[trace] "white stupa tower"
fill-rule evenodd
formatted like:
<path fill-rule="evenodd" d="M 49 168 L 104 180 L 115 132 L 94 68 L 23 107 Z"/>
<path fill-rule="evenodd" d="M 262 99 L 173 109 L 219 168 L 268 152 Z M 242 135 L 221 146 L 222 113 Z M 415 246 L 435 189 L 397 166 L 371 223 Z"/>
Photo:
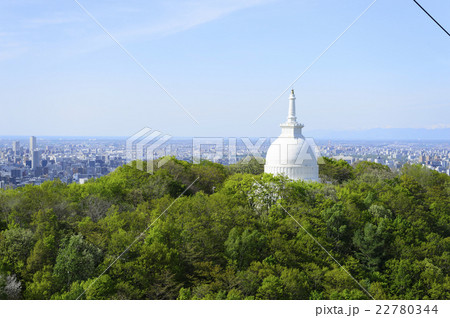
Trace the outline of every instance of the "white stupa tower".
<path fill-rule="evenodd" d="M 319 181 L 317 158 L 313 148 L 305 139 L 302 132 L 303 125 L 297 122 L 295 106 L 295 97 L 294 90 L 292 90 L 289 99 L 289 108 L 287 122 L 280 125 L 282 130 L 280 135 L 271 145 L 268 150 L 266 157 L 266 162 L 264 168 L 264 173 L 270 173 L 274 175 L 284 175 L 293 180 Z"/>

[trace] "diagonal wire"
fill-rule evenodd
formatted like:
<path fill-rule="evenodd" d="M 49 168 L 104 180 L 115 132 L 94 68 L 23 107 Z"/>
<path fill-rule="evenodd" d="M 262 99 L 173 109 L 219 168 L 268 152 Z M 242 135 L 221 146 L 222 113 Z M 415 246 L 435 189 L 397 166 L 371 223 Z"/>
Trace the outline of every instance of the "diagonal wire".
<path fill-rule="evenodd" d="M 109 270 L 109 268 L 115 264 L 131 247 L 133 245 L 142 237 L 145 233 L 156 221 L 160 219 L 161 216 L 165 214 L 170 207 L 199 179 L 199 176 L 175 199 L 152 223 L 145 229 L 145 230 L 141 232 L 129 246 L 105 269 L 75 300 L 79 300 L 96 282 L 103 274 Z"/>
<path fill-rule="evenodd" d="M 200 125 L 196 119 L 177 99 L 157 80 L 142 64 L 110 33 L 106 29 L 78 0 L 72 0 L 100 27 L 128 56 L 156 83 L 183 111 L 197 124 Z"/>
<path fill-rule="evenodd" d="M 374 5 L 377 0 L 375 0 L 348 26 L 324 51 L 323 51 L 294 81 L 268 106 L 251 124 L 252 125 L 270 109 L 286 92 L 316 63 L 334 44 L 353 26 L 370 8 Z"/>
<path fill-rule="evenodd" d="M 427 12 L 427 10 L 422 7 L 416 0 L 412 0 L 431 18 L 449 37 L 450 35 L 450 33 L 436 20 L 434 18 L 431 14 Z"/>
<path fill-rule="evenodd" d="M 277 202 L 278 205 L 293 219 L 304 232 L 313 239 L 315 243 L 321 247 L 326 253 L 327 255 L 331 257 L 334 262 L 339 265 L 339 267 L 345 271 L 345 273 L 349 275 L 359 286 L 372 300 L 376 299 L 360 284 L 358 280 L 356 280 L 346 268 L 342 265 L 336 259 L 308 230 L 299 223 L 297 219 L 292 216 L 281 204 L 281 203 Z M 262 187 L 263 187 L 256 179 L 252 177 L 256 183 L 257 183 Z"/>

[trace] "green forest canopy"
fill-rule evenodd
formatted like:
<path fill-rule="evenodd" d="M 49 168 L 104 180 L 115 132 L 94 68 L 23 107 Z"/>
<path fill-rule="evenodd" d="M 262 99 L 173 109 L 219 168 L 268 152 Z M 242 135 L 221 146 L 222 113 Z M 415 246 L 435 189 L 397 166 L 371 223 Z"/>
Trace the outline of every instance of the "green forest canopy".
<path fill-rule="evenodd" d="M 406 165 L 397 173 L 384 166 L 363 161 L 354 166 L 328 158 L 319 170 L 323 183 L 295 182 L 263 173 L 262 166 L 253 160 L 247 165 L 242 163 L 226 166 L 206 161 L 196 165 L 172 158 L 152 175 L 131 166 L 122 166 L 109 175 L 82 185 L 50 181 L 40 185 L 0 191 L 0 299 L 75 299 L 86 289 L 81 299 L 370 299 L 360 286 L 334 262 L 293 219 L 294 218 L 336 258 L 375 299 L 450 299 L 450 264 L 449 243 L 450 177 L 417 165 Z M 155 222 L 103 276 L 95 280 L 151 223 Z M 186 193 L 174 201 L 186 189 Z M 198 177 L 197 182 L 187 188 Z"/>

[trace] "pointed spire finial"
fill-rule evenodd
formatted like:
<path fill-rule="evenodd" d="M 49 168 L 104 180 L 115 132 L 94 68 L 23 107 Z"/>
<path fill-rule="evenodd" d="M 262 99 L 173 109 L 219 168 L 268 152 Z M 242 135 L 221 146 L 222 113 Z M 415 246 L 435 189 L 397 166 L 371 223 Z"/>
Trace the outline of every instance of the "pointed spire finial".
<path fill-rule="evenodd" d="M 294 89 L 291 89 L 291 95 L 289 99 L 289 104 L 288 119 L 288 123 L 296 123 L 295 104 L 295 100 Z"/>

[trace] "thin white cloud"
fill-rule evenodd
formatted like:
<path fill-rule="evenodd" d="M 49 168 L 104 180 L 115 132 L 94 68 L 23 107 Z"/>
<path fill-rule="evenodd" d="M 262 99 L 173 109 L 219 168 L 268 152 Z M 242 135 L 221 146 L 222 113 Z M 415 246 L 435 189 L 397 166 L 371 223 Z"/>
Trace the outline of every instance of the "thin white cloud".
<path fill-rule="evenodd" d="M 59 17 L 37 18 L 36 18 L 23 21 L 22 24 L 25 27 L 32 28 L 36 28 L 45 26 L 58 25 L 72 23 L 80 22 L 84 20 L 79 17 L 64 17 Z"/>
<path fill-rule="evenodd" d="M 107 30 L 123 44 L 129 42 L 133 42 L 163 37 L 186 31 L 195 27 L 218 20 L 234 12 L 252 7 L 269 3 L 278 0 L 249 0 L 245 1 L 233 0 L 224 1 L 212 0 L 192 0 L 183 2 L 177 1 L 165 1 L 162 10 L 158 14 L 157 19 L 153 18 L 146 19 L 145 12 L 141 12 L 136 17 L 136 21 L 147 20 L 143 23 L 136 23 L 130 26 L 126 25 L 114 26 L 113 22 L 116 15 L 118 21 L 120 18 L 119 13 L 128 12 L 137 13 L 140 11 L 135 11 L 136 7 L 132 7 L 124 8 L 121 2 L 118 8 L 113 6 L 109 8 L 109 12 L 100 11 L 96 14 L 97 10 L 91 12 Z M 69 56 L 80 54 L 87 54 L 116 44 L 96 26 L 95 36 L 85 37 L 81 40 L 82 44 L 78 42 L 64 48 L 64 49 Z M 89 5 L 85 9 L 90 10 Z"/>
<path fill-rule="evenodd" d="M 230 0 L 228 1 L 187 1 L 181 4 L 177 1 L 177 8 L 170 6 L 168 9 L 169 13 L 162 22 L 150 25 L 135 26 L 126 30 L 119 32 L 118 37 L 125 39 L 132 39 L 144 36 L 156 36 L 160 37 L 169 35 L 188 30 L 194 27 L 217 20 L 237 11 L 264 4 L 275 1 L 273 0 L 256 0 L 244 1 Z"/>
<path fill-rule="evenodd" d="M 3 50 L 3 48 L 0 52 L 0 62 L 16 58 L 24 54 L 28 51 L 28 48 L 26 47 L 18 47 L 13 49 L 7 50 Z"/>
<path fill-rule="evenodd" d="M 0 32 L 0 62 L 8 60 L 13 59 L 22 55 L 27 52 L 29 48 L 26 43 L 17 39 L 17 33 L 9 32 Z"/>
<path fill-rule="evenodd" d="M 134 1 L 129 2 L 115 1 L 92 3 L 82 1 L 83 5 L 122 43 L 133 42 L 163 37 L 186 31 L 203 24 L 210 23 L 238 11 L 272 2 L 278 0 L 230 0 L 226 1 L 212 0 L 192 0 L 182 1 L 166 0 L 147 5 Z M 24 47 L 35 48 L 42 43 L 56 55 L 68 57 L 80 54 L 88 54 L 115 45 L 87 16 L 74 5 L 70 12 L 55 12 L 50 15 L 40 16 L 24 19 L 20 22 L 20 27 L 16 32 L 17 39 L 11 38 L 10 34 L 0 33 L 0 47 L 6 48 L 8 42 L 15 42 L 21 40 Z M 15 48 L 2 53 L 2 60 L 13 58 L 22 54 L 27 50 L 20 51 Z M 38 28 L 49 28 L 43 33 Z M 6 34 L 9 38 L 7 42 Z"/>

